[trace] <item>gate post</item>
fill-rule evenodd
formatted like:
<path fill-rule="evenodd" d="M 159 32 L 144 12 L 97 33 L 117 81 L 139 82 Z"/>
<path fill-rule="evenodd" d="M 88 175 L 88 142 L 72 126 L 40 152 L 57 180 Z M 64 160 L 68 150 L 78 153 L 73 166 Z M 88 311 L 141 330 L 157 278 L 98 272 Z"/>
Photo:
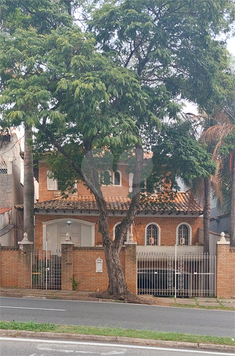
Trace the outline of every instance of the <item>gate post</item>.
<path fill-rule="evenodd" d="M 217 242 L 217 298 L 235 298 L 235 278 L 234 274 L 235 264 L 235 249 L 230 247 L 230 242 L 225 240 L 225 235 L 222 231 L 221 238 L 219 242 Z"/>
<path fill-rule="evenodd" d="M 133 242 L 135 241 L 129 239 L 125 244 L 125 277 L 126 283 L 128 288 L 132 293 L 137 294 L 137 267 L 136 248 L 136 242 Z"/>
<path fill-rule="evenodd" d="M 66 236 L 66 240 L 62 242 L 61 243 L 61 290 L 72 290 L 73 288 L 72 282 L 73 280 L 73 256 L 74 242 L 67 238 L 69 236 Z"/>
<path fill-rule="evenodd" d="M 32 253 L 33 243 L 28 240 L 28 235 L 29 234 L 25 233 L 24 234 L 23 240 L 18 242 L 19 246 L 18 265 L 18 287 L 21 288 L 32 288 L 32 268 L 31 257 Z"/>

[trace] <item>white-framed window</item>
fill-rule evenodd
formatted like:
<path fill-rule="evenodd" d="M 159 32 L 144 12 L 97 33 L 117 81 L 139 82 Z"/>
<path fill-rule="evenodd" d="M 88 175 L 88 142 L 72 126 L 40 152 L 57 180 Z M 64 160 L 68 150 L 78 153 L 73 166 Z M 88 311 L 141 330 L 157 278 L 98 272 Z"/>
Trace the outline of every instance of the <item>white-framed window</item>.
<path fill-rule="evenodd" d="M 155 246 L 160 245 L 160 230 L 159 226 L 155 223 L 150 223 L 146 226 L 145 231 L 145 244 L 147 245 L 151 245 Z"/>
<path fill-rule="evenodd" d="M 192 229 L 190 225 L 186 223 L 182 223 L 178 225 L 176 233 L 176 243 L 179 245 L 191 245 L 192 243 Z"/>
<path fill-rule="evenodd" d="M 47 173 L 47 190 L 58 190 L 58 184 L 57 180 L 51 177 L 52 173 L 52 172 L 48 170 Z"/>
<path fill-rule="evenodd" d="M 111 172 L 109 170 L 105 170 L 105 171 L 99 173 L 99 178 L 101 186 L 102 185 L 107 186 L 111 185 Z"/>
<path fill-rule="evenodd" d="M 122 223 L 119 222 L 115 224 L 113 230 L 113 240 L 115 240 L 115 238 L 119 228 L 120 228 L 120 224 Z M 123 244 L 127 241 L 127 238 L 129 234 L 128 232 L 124 239 Z"/>
<path fill-rule="evenodd" d="M 132 192 L 133 190 L 133 180 L 134 174 L 133 173 L 129 173 L 129 192 Z"/>
<path fill-rule="evenodd" d="M 120 171 L 115 171 L 117 172 L 113 172 L 113 185 L 117 186 L 121 186 L 122 184 L 122 176 Z"/>

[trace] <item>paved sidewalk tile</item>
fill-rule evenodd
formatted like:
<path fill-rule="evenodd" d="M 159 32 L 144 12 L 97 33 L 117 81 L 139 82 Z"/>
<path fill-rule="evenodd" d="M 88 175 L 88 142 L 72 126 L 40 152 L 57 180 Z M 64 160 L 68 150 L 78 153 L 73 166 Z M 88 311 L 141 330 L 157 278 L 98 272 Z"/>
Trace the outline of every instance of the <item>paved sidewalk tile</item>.
<path fill-rule="evenodd" d="M 202 302 L 204 303 L 200 303 L 198 304 L 199 308 L 200 306 L 209 307 L 220 307 L 221 305 L 217 302 Z"/>
<path fill-rule="evenodd" d="M 218 302 L 216 298 L 210 298 L 198 297 L 196 298 L 198 303 L 200 304 L 201 303 L 213 302 L 218 303 Z"/>
<path fill-rule="evenodd" d="M 176 298 L 176 304 L 187 305 L 194 305 L 194 306 L 196 305 L 196 301 L 194 299 L 180 298 Z"/>
<path fill-rule="evenodd" d="M 224 300 L 226 301 L 222 300 L 219 300 L 220 302 L 224 307 L 235 308 L 235 300 Z"/>

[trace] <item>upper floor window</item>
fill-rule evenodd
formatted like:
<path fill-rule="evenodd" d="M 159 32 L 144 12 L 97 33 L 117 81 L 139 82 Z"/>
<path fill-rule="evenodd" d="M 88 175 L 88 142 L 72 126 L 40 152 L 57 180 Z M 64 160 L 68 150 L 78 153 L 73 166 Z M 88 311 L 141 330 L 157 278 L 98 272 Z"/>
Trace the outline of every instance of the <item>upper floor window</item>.
<path fill-rule="evenodd" d="M 129 192 L 132 192 L 133 190 L 133 178 L 134 174 L 133 173 L 129 173 Z"/>
<path fill-rule="evenodd" d="M 153 224 L 149 224 L 146 229 L 146 245 L 158 245 L 159 243 L 159 229 L 157 225 L 152 223 Z"/>
<path fill-rule="evenodd" d="M 47 171 L 47 190 L 58 190 L 58 184 L 56 179 L 52 178 L 52 173 L 51 171 Z"/>
<path fill-rule="evenodd" d="M 7 168 L 5 161 L 1 161 L 0 164 L 0 174 L 7 174 L 8 173 Z"/>
<path fill-rule="evenodd" d="M 100 172 L 99 174 L 100 184 L 105 185 L 107 186 L 111 184 L 111 175 L 109 171 L 107 170 L 103 171 L 105 172 Z"/>
<path fill-rule="evenodd" d="M 113 173 L 113 185 L 117 186 L 121 186 L 121 172 L 119 171 L 117 171 Z"/>
<path fill-rule="evenodd" d="M 180 224 L 178 227 L 177 236 L 177 241 L 178 245 L 190 245 L 190 232 L 191 234 L 190 227 L 186 224 Z"/>
<path fill-rule="evenodd" d="M 114 226 L 113 237 L 114 240 L 117 235 L 119 231 L 121 223 L 120 222 L 118 223 Z M 123 243 L 127 241 L 127 237 L 128 233 L 124 238 Z"/>

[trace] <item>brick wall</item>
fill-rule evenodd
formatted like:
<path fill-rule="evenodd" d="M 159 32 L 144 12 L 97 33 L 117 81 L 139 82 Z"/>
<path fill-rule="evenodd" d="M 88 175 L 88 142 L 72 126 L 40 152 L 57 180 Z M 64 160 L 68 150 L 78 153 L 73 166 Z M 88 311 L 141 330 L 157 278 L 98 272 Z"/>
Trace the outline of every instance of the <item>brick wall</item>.
<path fill-rule="evenodd" d="M 83 291 L 105 291 L 108 287 L 108 277 L 103 248 L 99 247 L 91 248 L 73 248 L 73 246 L 64 244 L 62 248 L 62 265 L 61 269 L 62 277 L 62 289 L 67 290 L 72 290 L 72 280 L 74 279 L 77 284 L 78 282 L 78 290 Z M 136 245 L 127 245 L 121 250 L 120 257 L 121 263 L 125 276 L 128 288 L 134 293 L 136 293 L 136 277 L 137 273 L 136 266 Z M 96 260 L 100 258 L 103 260 L 103 267 L 102 272 L 96 272 Z"/>
<path fill-rule="evenodd" d="M 85 291 L 89 291 L 106 290 L 108 286 L 108 279 L 103 247 L 78 248 L 74 248 L 73 244 L 66 244 L 62 246 L 62 264 L 61 268 L 62 284 L 62 289 L 67 290 L 72 290 L 72 282 L 73 278 L 78 284 L 78 290 Z M 31 288 L 31 254 L 32 246 L 24 245 L 21 249 L 0 247 L 0 287 Z M 229 244 L 219 243 L 217 246 L 217 298 L 235 298 L 235 248 L 231 248 Z M 123 247 L 120 256 L 121 262 L 124 272 L 128 288 L 134 293 L 136 293 L 136 279 L 137 275 L 136 268 L 136 245 L 128 244 Z M 103 272 L 96 272 L 96 261 L 99 257 L 103 260 Z"/>
<path fill-rule="evenodd" d="M 103 248 L 75 248 L 73 256 L 74 256 L 74 268 L 73 272 L 75 280 L 79 283 L 78 290 L 87 291 L 95 291 L 99 290 L 102 291 L 107 289 L 108 285 L 108 277 Z M 96 259 L 101 258 L 103 261 L 103 272 L 96 272 Z"/>
<path fill-rule="evenodd" d="M 224 244 L 218 243 L 217 246 L 217 298 L 235 298 L 235 248 L 231 248 L 229 244 Z"/>
<path fill-rule="evenodd" d="M 177 228 L 180 223 L 187 223 L 191 226 L 192 230 L 192 246 L 199 242 L 199 228 L 202 228 L 203 221 L 201 217 L 182 216 L 176 217 L 172 217 L 167 215 L 164 217 L 157 216 L 151 217 L 146 216 L 142 217 L 136 217 L 133 226 L 133 238 L 135 242 L 139 245 L 145 245 L 145 229 L 147 224 L 151 223 L 155 223 L 159 226 L 160 230 L 161 241 L 161 245 L 170 246 L 174 245 L 176 240 L 176 232 Z M 65 215 L 47 215 L 35 214 L 35 245 L 36 249 L 41 249 L 43 245 L 43 229 L 42 222 L 47 222 L 47 221 L 65 218 Z M 72 215 L 66 215 L 66 218 L 70 219 L 75 218 L 89 222 L 95 223 L 95 245 L 99 245 L 102 244 L 102 237 L 98 230 L 98 216 L 76 216 Z M 109 229 L 111 237 L 113 238 L 113 230 L 115 225 L 123 219 L 123 217 L 117 216 L 109 216 Z"/>
<path fill-rule="evenodd" d="M 0 285 L 3 287 L 18 287 L 18 267 L 19 269 L 18 260 L 18 249 L 14 248 L 9 248 L 1 247 L 0 250 Z"/>
<path fill-rule="evenodd" d="M 22 249 L 1 247 L 0 250 L 0 286 L 3 287 L 28 288 L 31 288 L 31 257 L 32 245 L 24 245 Z"/>

